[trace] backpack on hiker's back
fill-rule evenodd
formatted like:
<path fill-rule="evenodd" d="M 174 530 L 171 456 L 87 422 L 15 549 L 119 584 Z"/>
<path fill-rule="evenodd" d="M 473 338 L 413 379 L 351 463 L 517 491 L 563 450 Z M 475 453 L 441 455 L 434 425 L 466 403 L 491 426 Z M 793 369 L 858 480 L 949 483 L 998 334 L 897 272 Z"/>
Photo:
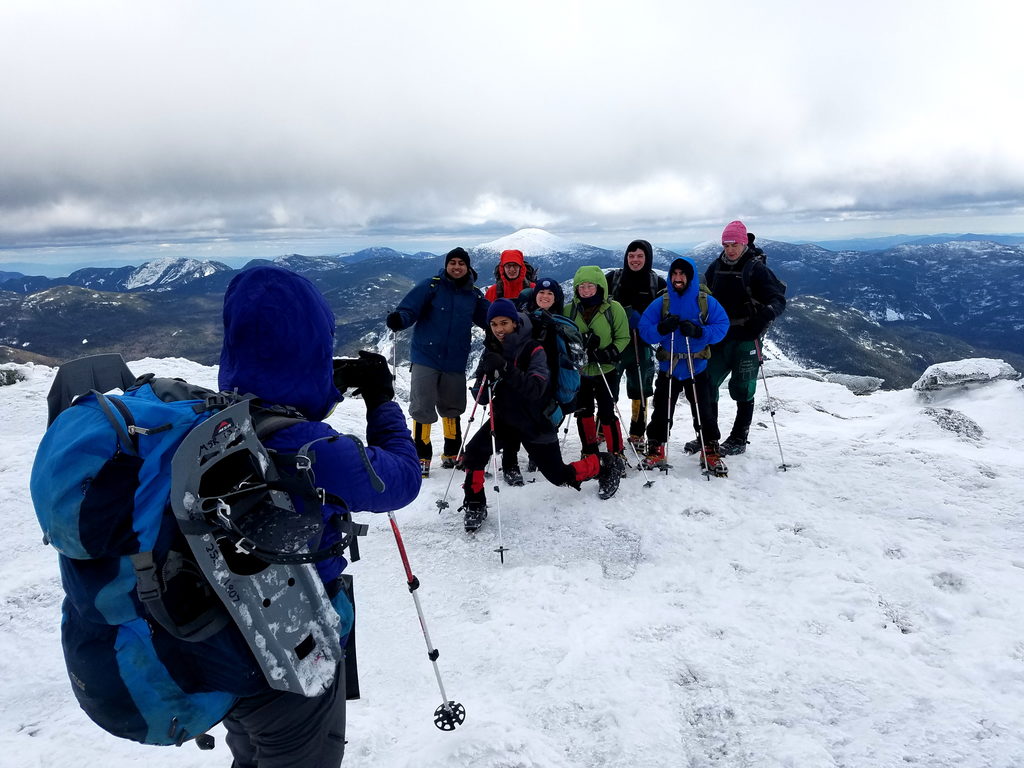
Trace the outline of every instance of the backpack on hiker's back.
<path fill-rule="evenodd" d="M 575 323 L 564 315 L 542 312 L 531 316 L 533 320 L 533 335 L 545 348 L 551 381 L 551 399 L 544 413 L 557 428 L 565 417 L 576 410 L 576 402 L 581 380 L 580 370 L 586 358 L 581 333 Z"/>
<path fill-rule="evenodd" d="M 260 407 L 233 393 L 218 393 L 177 380 L 143 376 L 135 381 L 118 355 L 82 359 L 61 366 L 49 397 L 50 423 L 35 456 L 30 486 L 35 511 L 46 541 L 58 551 L 65 598 L 61 629 L 65 660 L 75 696 L 89 717 L 113 735 L 149 744 L 179 744 L 194 738 L 201 747 L 213 746 L 205 732 L 224 717 L 238 698 L 270 687 L 314 696 L 331 684 L 342 654 L 337 635 L 339 619 L 311 562 L 339 554 L 349 540 L 323 552 L 309 553 L 307 545 L 323 528 L 317 490 L 301 470 L 309 446 L 285 461 L 265 449 L 259 439 L 305 419 L 288 409 Z M 290 503 L 291 496 L 304 499 L 301 513 Z M 124 394 L 103 394 L 117 386 Z M 301 626 L 283 620 L 299 616 Z"/>

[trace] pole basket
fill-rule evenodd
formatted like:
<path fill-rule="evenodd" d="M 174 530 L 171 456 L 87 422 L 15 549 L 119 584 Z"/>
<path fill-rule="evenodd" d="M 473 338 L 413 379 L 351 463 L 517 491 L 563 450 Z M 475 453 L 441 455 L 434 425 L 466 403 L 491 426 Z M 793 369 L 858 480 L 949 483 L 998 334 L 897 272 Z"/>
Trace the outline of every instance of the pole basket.
<path fill-rule="evenodd" d="M 465 721 L 466 713 L 465 709 L 462 704 L 454 701 L 450 701 L 445 704 L 440 705 L 435 711 L 434 716 L 434 723 L 437 728 L 443 731 L 451 731 L 461 724 Z"/>

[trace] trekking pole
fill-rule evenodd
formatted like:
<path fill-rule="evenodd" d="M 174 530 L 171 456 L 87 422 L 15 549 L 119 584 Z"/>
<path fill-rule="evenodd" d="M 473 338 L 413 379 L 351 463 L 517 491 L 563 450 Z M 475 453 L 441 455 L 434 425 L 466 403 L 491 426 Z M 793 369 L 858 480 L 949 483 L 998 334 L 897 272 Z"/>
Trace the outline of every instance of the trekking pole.
<path fill-rule="evenodd" d="M 646 394 L 644 388 L 644 383 L 643 370 L 640 359 L 638 335 L 634 334 L 633 338 L 634 354 L 636 361 L 638 381 L 643 409 L 643 422 L 646 427 L 648 419 L 648 406 Z"/>
<path fill-rule="evenodd" d="M 393 368 L 393 376 L 397 381 L 397 373 L 398 369 L 397 362 L 397 331 L 392 331 L 392 346 Z"/>
<path fill-rule="evenodd" d="M 406 575 L 408 588 L 413 598 L 430 659 L 442 698 L 442 704 L 434 711 L 434 725 L 442 731 L 451 731 L 464 722 L 466 714 L 465 708 L 462 704 L 447 698 L 437 662 L 439 651 L 432 645 L 418 595 L 419 580 L 413 575 L 394 512 L 389 510 L 388 515 Z"/>
<path fill-rule="evenodd" d="M 654 485 L 654 481 L 650 479 L 635 446 L 631 443 L 629 443 L 636 459 L 639 467 L 644 476 L 645 480 L 644 487 L 648 488 Z M 617 403 L 614 398 L 610 385 L 607 380 L 605 373 L 599 368 L 603 380 L 610 397 L 612 398 L 613 406 L 621 428 L 622 418 L 620 410 Z"/>
<path fill-rule="evenodd" d="M 673 331 L 670 337 L 670 354 L 667 381 L 668 389 L 666 395 L 666 419 L 667 425 L 665 446 L 665 460 L 666 468 L 668 465 L 668 451 L 673 423 L 672 392 L 672 381 L 675 364 L 674 355 L 675 332 Z"/>
<path fill-rule="evenodd" d="M 462 456 L 481 396 L 486 378 L 482 382 L 478 390 L 470 416 L 467 423 L 466 429 L 463 434 L 463 439 L 457 454 L 456 463 L 452 470 L 443 498 L 435 502 L 440 513 L 451 505 L 446 501 L 455 475 L 458 470 L 458 458 Z"/>
<path fill-rule="evenodd" d="M 691 387 L 694 399 L 693 406 L 697 417 L 698 433 L 700 437 L 701 447 L 702 452 L 703 472 L 709 483 L 710 481 L 710 470 L 707 457 L 706 447 L 701 420 L 700 411 L 697 399 L 695 376 L 690 347 L 689 336 L 684 336 L 687 352 L 686 356 L 691 382 Z"/>
<path fill-rule="evenodd" d="M 498 526 L 499 547 L 494 551 L 499 554 L 502 565 L 504 564 L 504 554 L 507 550 L 503 545 L 503 538 L 500 503 L 500 485 L 498 480 L 499 474 L 497 463 L 497 457 L 495 427 L 493 400 L 493 385 L 488 384 L 490 409 L 489 410 L 489 416 L 491 432 L 492 456 L 492 466 L 495 483 L 493 489 L 495 494 Z"/>
<path fill-rule="evenodd" d="M 567 416 L 565 420 L 565 426 L 563 431 L 563 435 L 560 444 L 560 449 L 564 449 L 565 444 L 569 432 L 569 428 L 573 418 L 575 416 L 575 412 L 570 412 Z"/>
<path fill-rule="evenodd" d="M 788 471 L 788 466 L 785 461 L 783 454 L 781 443 L 775 418 L 775 408 L 771 397 L 769 393 L 763 364 L 763 357 L 760 343 L 760 339 L 755 339 L 755 348 L 757 352 L 762 381 L 765 391 L 765 395 L 769 404 L 768 408 L 771 418 L 780 453 L 780 458 L 782 462 L 778 468 L 784 471 Z"/>

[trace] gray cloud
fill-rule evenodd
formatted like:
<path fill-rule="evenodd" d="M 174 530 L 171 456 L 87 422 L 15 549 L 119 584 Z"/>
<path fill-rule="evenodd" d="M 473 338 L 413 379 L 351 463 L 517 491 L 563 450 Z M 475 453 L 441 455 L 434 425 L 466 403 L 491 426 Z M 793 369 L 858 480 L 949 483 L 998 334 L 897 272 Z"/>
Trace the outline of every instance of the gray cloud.
<path fill-rule="evenodd" d="M 45 2 L 8 1 L 0 9 L 0 67 L 19 74 L 0 82 L 6 118 L 0 125 L 0 247 L 105 239 L 464 233 L 539 226 L 567 233 L 714 226 L 741 215 L 770 228 L 812 223 L 1005 214 L 1006 227 L 1024 229 L 1024 154 L 1018 134 L 1024 110 L 1018 93 L 1024 69 L 1014 38 L 1024 16 L 1017 3 L 867 2 L 852 7 L 805 2 L 706 4 L 663 2 L 390 2 L 358 8 L 331 2 Z"/>

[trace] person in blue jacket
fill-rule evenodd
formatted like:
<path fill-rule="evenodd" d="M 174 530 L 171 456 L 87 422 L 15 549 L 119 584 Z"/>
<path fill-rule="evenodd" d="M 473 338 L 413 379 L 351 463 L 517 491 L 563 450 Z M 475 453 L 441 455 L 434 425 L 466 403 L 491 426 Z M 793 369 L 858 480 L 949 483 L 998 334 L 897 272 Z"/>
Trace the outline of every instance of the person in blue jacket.
<path fill-rule="evenodd" d="M 489 303 L 475 283 L 478 274 L 473 270 L 468 252 L 462 248 L 455 248 L 446 255 L 444 268 L 435 276 L 416 285 L 386 318 L 386 327 L 396 332 L 415 325 L 411 348 L 411 373 L 410 414 L 413 421 L 413 432 L 423 477 L 428 477 L 432 458 L 431 427 L 441 416 L 444 437 L 442 468 L 456 467 L 462 459 L 457 455 L 462 442 L 460 418 L 466 408 L 466 370 L 470 349 L 472 325 L 486 328 L 486 316 Z"/>
<path fill-rule="evenodd" d="M 670 265 L 668 287 L 664 295 L 650 303 L 642 314 L 638 328 L 641 338 L 648 343 L 660 345 L 655 358 L 659 360 L 659 372 L 656 378 L 653 413 L 647 428 L 648 449 L 645 463 L 650 469 L 666 464 L 665 445 L 679 392 L 683 390 L 690 405 L 694 427 L 702 443 L 701 464 L 711 475 L 724 476 L 728 473 L 719 453 L 720 433 L 711 406 L 711 399 L 707 368 L 710 346 L 724 338 L 729 329 L 729 318 L 725 311 L 714 298 L 702 292 L 695 278 L 695 265 L 689 258 L 678 258 Z"/>
<path fill-rule="evenodd" d="M 263 443 L 270 449 L 286 454 L 295 452 L 312 441 L 340 434 L 324 421 L 342 399 L 334 375 L 334 314 L 316 287 L 304 277 L 278 267 L 258 267 L 241 272 L 230 282 L 223 303 L 224 338 L 219 371 L 219 388 L 254 394 L 265 403 L 292 406 L 309 420 L 277 431 Z M 350 373 L 347 384 L 358 384 L 367 412 L 365 459 L 354 439 L 321 440 L 311 449 L 317 485 L 346 502 L 349 511 L 387 512 L 404 507 L 415 499 L 422 483 L 417 455 L 401 409 L 393 400 L 392 376 L 384 357 L 363 352 L 357 372 Z M 269 688 L 254 658 L 236 659 L 256 672 L 238 677 L 240 699 L 223 721 L 236 768 L 275 768 L 298 765 L 336 768 L 343 761 L 345 738 L 345 691 L 344 664 L 340 665 L 333 685 L 319 696 L 310 698 Z M 339 578 L 347 563 L 340 555 L 317 563 L 318 572 L 341 619 L 339 634 L 342 648 L 352 625 L 353 609 Z M 324 550 L 336 542 L 339 534 L 328 525 L 319 545 Z M 346 510 L 328 502 L 322 507 L 325 523 Z M 373 488 L 367 463 L 385 485 L 380 492 Z"/>

